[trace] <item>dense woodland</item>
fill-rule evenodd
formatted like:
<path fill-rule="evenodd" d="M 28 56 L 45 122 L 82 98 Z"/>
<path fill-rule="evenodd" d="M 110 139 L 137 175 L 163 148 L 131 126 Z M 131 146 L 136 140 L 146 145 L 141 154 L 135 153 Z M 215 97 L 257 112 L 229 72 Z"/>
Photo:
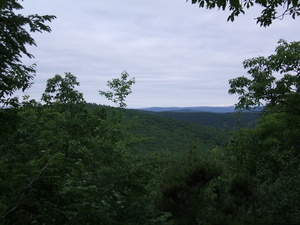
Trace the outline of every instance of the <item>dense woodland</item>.
<path fill-rule="evenodd" d="M 255 126 L 255 121 L 261 117 L 261 112 L 257 111 L 249 112 L 243 112 L 237 111 L 234 113 L 223 113 L 201 112 L 170 112 L 167 111 L 163 112 L 147 112 L 147 113 L 156 115 L 168 118 L 171 118 L 193 124 L 197 124 L 203 126 L 207 126 L 219 128 L 226 128 L 235 129 L 240 127 Z"/>
<path fill-rule="evenodd" d="M 24 46 L 36 44 L 24 27 L 29 26 L 32 32 L 51 32 L 47 24 L 56 17 L 32 15 L 25 17 L 14 13 L 22 7 L 17 0 L 7 0 L 0 3 L 0 82 L 0 223 L 6 224 L 77 224 L 176 225 L 287 225 L 300 225 L 300 119 L 300 42 L 287 42 L 280 39 L 273 55 L 245 60 L 243 64 L 250 78 L 240 77 L 230 80 L 230 93 L 239 95 L 238 109 L 242 110 L 264 105 L 262 114 L 250 113 L 217 114 L 209 113 L 188 114 L 160 113 L 156 114 L 126 109 L 126 98 L 131 92 L 131 87 L 135 82 L 125 70 L 120 77 L 107 82 L 110 91 L 99 91 L 100 95 L 115 103 L 117 107 L 111 107 L 86 103 L 81 92 L 75 90 L 79 83 L 73 74 L 56 75 L 47 81 L 41 99 L 31 99 L 29 95 L 19 99 L 13 95 L 15 91 L 28 89 L 35 75 L 35 67 L 22 65 L 21 54 L 33 57 Z M 288 1 L 296 10 L 300 3 Z M 281 74 L 280 79 L 272 74 Z"/>

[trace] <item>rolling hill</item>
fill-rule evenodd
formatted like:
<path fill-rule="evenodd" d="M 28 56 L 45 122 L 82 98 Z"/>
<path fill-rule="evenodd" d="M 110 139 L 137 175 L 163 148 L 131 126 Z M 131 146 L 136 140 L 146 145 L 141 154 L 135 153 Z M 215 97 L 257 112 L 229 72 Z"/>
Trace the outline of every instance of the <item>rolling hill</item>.
<path fill-rule="evenodd" d="M 235 110 L 235 106 L 219 107 L 201 106 L 197 107 L 156 107 L 142 108 L 138 110 L 157 112 L 210 112 L 223 113 L 234 112 Z"/>
<path fill-rule="evenodd" d="M 155 112 L 143 111 L 146 113 L 166 117 L 186 122 L 203 126 L 206 126 L 218 128 L 228 128 L 232 129 L 240 127 L 253 126 L 256 120 L 260 118 L 260 112 L 238 112 L 224 113 L 202 112 L 176 112 L 174 111 L 170 112 L 164 111 L 166 112 Z"/>
<path fill-rule="evenodd" d="M 182 112 L 178 111 L 168 112 L 158 112 L 130 109 L 124 109 L 123 111 L 125 119 L 125 123 L 132 123 L 129 121 L 135 121 L 133 126 L 127 131 L 136 137 L 145 138 L 146 140 L 134 144 L 134 149 L 139 152 L 158 151 L 162 149 L 166 149 L 170 151 L 178 151 L 185 150 L 193 146 L 205 151 L 217 146 L 223 146 L 230 139 L 231 131 L 238 126 L 246 126 L 252 123 L 259 118 L 259 113 L 255 112 L 247 113 L 223 113 L 201 112 Z M 100 106 L 105 108 L 109 111 L 114 108 Z M 99 106 L 90 104 L 91 108 Z"/>

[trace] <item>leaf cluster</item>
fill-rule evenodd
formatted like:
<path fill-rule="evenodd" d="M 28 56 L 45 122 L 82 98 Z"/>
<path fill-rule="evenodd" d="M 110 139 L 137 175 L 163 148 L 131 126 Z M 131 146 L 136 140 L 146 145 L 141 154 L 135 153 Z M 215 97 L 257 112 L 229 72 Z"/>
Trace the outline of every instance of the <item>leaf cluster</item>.
<path fill-rule="evenodd" d="M 75 88 L 75 86 L 79 86 L 79 82 L 77 82 L 76 77 L 70 73 L 65 73 L 65 77 L 64 78 L 60 75 L 56 75 L 52 78 L 47 80 L 47 85 L 45 91 L 42 96 L 41 100 L 47 104 L 48 105 L 53 104 L 58 102 L 64 104 L 69 103 L 73 104 L 77 104 L 84 103 L 83 94 L 73 88 Z"/>
<path fill-rule="evenodd" d="M 289 14 L 293 19 L 300 15 L 300 4 L 298 0 L 275 0 L 277 1 L 271 0 L 241 0 L 243 1 L 237 0 L 192 0 L 191 3 L 194 4 L 199 4 L 199 7 L 204 8 L 210 9 L 217 8 L 225 11 L 227 9 L 232 13 L 228 17 L 227 21 L 234 21 L 236 17 L 241 14 L 245 14 L 245 9 L 250 9 L 248 8 L 253 7 L 256 5 L 262 7 L 261 15 L 255 19 L 258 21 L 256 22 L 262 26 L 266 27 L 272 24 L 273 20 L 278 19 L 282 19 Z M 283 11 L 278 12 L 279 8 Z"/>
<path fill-rule="evenodd" d="M 275 51 L 276 53 L 268 57 L 259 57 L 246 60 L 243 63 L 245 68 L 250 75 L 251 79 L 244 76 L 229 80 L 230 85 L 229 94 L 239 94 L 239 101 L 236 106 L 241 109 L 248 109 L 252 107 L 264 105 L 268 106 L 271 109 L 276 109 L 290 111 L 296 113 L 300 113 L 299 108 L 300 67 L 300 42 L 294 42 L 288 43 L 281 39 L 278 46 Z"/>
<path fill-rule="evenodd" d="M 7 105 L 14 102 L 14 99 L 7 98 L 10 96 L 17 90 L 25 90 L 31 86 L 33 78 L 35 74 L 35 64 L 29 66 L 23 65 L 21 59 L 24 55 L 33 59 L 33 55 L 28 52 L 26 46 L 36 46 L 35 40 L 31 37 L 30 32 L 50 32 L 51 28 L 45 24 L 46 22 L 50 22 L 57 17 L 50 15 L 41 16 L 37 15 L 32 15 L 24 16 L 15 12 L 15 11 L 23 8 L 22 5 L 15 0 L 5 0 L 1 1 L 0 10 L 0 103 Z M 28 26 L 30 31 L 25 30 Z"/>
<path fill-rule="evenodd" d="M 135 82 L 135 78 L 128 80 L 129 74 L 126 72 L 128 71 L 123 71 L 121 75 L 121 78 L 112 79 L 112 81 L 108 81 L 107 84 L 107 86 L 113 91 L 99 91 L 99 94 L 105 97 L 115 103 L 118 107 L 122 108 L 126 108 L 127 104 L 125 102 L 126 97 L 130 94 L 132 93 L 131 88 L 131 87 Z"/>

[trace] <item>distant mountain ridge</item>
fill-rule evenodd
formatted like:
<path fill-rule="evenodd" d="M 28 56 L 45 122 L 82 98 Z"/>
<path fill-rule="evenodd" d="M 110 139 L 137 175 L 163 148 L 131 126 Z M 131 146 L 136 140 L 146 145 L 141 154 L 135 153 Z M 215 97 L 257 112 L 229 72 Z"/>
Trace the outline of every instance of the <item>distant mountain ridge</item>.
<path fill-rule="evenodd" d="M 200 106 L 198 107 L 157 107 L 141 108 L 137 110 L 139 110 L 157 112 L 207 112 L 222 113 L 226 113 L 235 112 L 235 106 L 216 107 L 210 106 Z"/>

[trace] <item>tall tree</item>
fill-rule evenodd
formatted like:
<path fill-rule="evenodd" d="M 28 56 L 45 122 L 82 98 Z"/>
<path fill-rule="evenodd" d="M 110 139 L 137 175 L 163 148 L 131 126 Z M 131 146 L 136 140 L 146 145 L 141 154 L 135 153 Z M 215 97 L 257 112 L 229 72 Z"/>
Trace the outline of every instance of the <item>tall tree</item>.
<path fill-rule="evenodd" d="M 299 105 L 300 103 L 300 42 L 293 42 L 289 43 L 284 40 L 280 40 L 278 46 L 275 50 L 275 54 L 273 54 L 268 57 L 262 57 L 262 56 L 246 60 L 243 63 L 245 69 L 248 69 L 248 74 L 252 77 L 250 78 L 244 76 L 229 80 L 230 85 L 229 94 L 239 94 L 239 102 L 237 103 L 237 107 L 243 109 L 247 109 L 254 106 L 266 105 L 270 109 L 278 109 L 295 113 L 299 115 L 300 111 Z"/>
<path fill-rule="evenodd" d="M 31 37 L 30 33 L 37 32 L 50 32 L 51 28 L 45 24 L 46 22 L 50 22 L 57 17 L 50 15 L 39 16 L 38 14 L 25 16 L 16 13 L 15 11 L 23 9 L 22 5 L 16 0 L 2 0 L 0 3 L 0 104 L 9 105 L 15 103 L 15 99 L 8 98 L 13 95 L 15 91 L 20 90 L 24 91 L 31 86 L 33 77 L 35 76 L 35 64 L 28 66 L 23 64 L 21 59 L 24 55 L 30 58 L 35 57 L 27 51 L 26 46 L 36 46 L 35 40 Z M 25 28 L 28 27 L 29 31 Z"/>
<path fill-rule="evenodd" d="M 299 106 L 300 100 L 300 42 L 288 42 L 280 40 L 274 54 L 267 57 L 258 57 L 246 60 L 242 62 L 250 77 L 240 77 L 230 80 L 230 88 L 229 93 L 239 95 L 239 101 L 236 108 L 245 109 L 257 106 L 264 105 L 267 112 L 258 123 L 254 129 L 243 129 L 239 131 L 225 149 L 224 156 L 227 169 L 228 190 L 223 192 L 223 206 L 228 201 L 230 206 L 226 211 L 233 212 L 238 224 L 299 224 L 300 218 L 299 209 L 299 169 L 300 159 L 299 155 L 300 147 L 299 135 L 300 125 L 300 110 Z"/>
<path fill-rule="evenodd" d="M 65 77 L 61 77 L 63 76 L 57 74 L 52 78 L 47 80 L 47 83 L 45 91 L 43 94 L 41 99 L 47 104 L 60 103 L 64 104 L 68 103 L 72 103 L 75 104 L 85 102 L 84 97 L 83 99 L 83 94 L 73 88 L 75 88 L 75 86 L 79 86 L 79 82 L 77 82 L 77 77 L 70 73 L 65 73 Z"/>
<path fill-rule="evenodd" d="M 199 4 L 199 7 L 204 8 L 210 9 L 217 8 L 223 10 L 229 10 L 231 13 L 228 18 L 228 21 L 234 21 L 235 18 L 241 14 L 245 14 L 245 9 L 249 9 L 251 7 L 258 6 L 262 8 L 261 15 L 256 18 L 258 24 L 265 27 L 270 25 L 276 19 L 281 19 L 288 15 L 294 19 L 300 15 L 300 2 L 297 0 L 275 0 L 277 1 L 271 0 L 191 0 L 192 4 Z"/>
<path fill-rule="evenodd" d="M 155 180 L 162 171 L 157 166 L 156 157 L 152 159 L 145 155 L 132 154 L 130 147 L 136 138 L 131 137 L 121 118 L 107 107 L 95 106 L 88 109 L 81 94 L 74 89 L 79 84 L 71 73 L 67 73 L 65 77 L 58 75 L 48 81 L 44 96 L 47 104 L 43 105 L 33 101 L 27 101 L 20 107 L 12 109 L 18 112 L 19 119 L 10 135 L 5 136 L 0 135 L 0 223 L 7 224 L 144 224 L 160 224 L 167 219 L 167 213 L 156 212 L 154 202 L 156 194 L 152 188 L 158 188 L 159 183 Z"/>
<path fill-rule="evenodd" d="M 99 91 L 99 94 L 106 97 L 109 101 L 110 100 L 116 104 L 121 108 L 126 108 L 127 104 L 125 102 L 126 97 L 130 94 L 132 93 L 131 88 L 131 87 L 135 82 L 135 78 L 128 80 L 129 74 L 128 75 L 127 71 L 123 71 L 121 75 L 121 78 L 112 79 L 112 81 L 108 81 L 107 84 L 107 86 L 113 91 Z"/>

